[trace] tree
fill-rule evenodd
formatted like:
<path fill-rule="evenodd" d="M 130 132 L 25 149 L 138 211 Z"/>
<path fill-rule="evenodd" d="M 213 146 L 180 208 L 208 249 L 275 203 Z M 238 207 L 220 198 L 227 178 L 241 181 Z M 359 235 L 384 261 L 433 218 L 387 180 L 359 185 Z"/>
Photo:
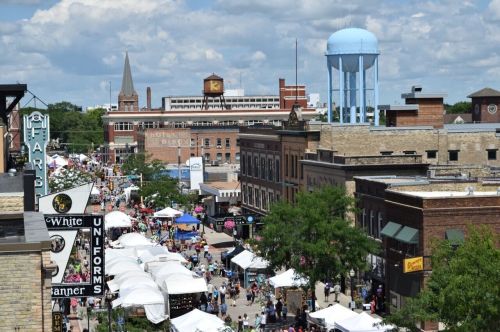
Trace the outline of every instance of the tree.
<path fill-rule="evenodd" d="M 61 168 L 59 173 L 51 175 L 49 179 L 49 188 L 51 193 L 55 193 L 71 188 L 88 183 L 93 181 L 92 176 L 88 173 L 83 172 L 76 168 L 64 169 L 66 168 Z"/>
<path fill-rule="evenodd" d="M 444 105 L 446 113 L 447 114 L 456 114 L 471 113 L 472 109 L 472 102 L 462 101 L 454 104 L 453 105 L 447 104 Z"/>
<path fill-rule="evenodd" d="M 140 190 L 139 194 L 144 197 L 146 203 L 157 207 L 161 207 L 170 206 L 173 201 L 178 202 L 182 199 L 178 187 L 178 182 L 174 179 L 167 176 L 161 176 L 152 181 L 146 181 Z"/>
<path fill-rule="evenodd" d="M 468 236 L 463 244 L 457 247 L 452 245 L 449 241 L 442 241 L 435 243 L 432 252 L 432 271 L 425 288 L 416 298 L 410 299 L 404 307 L 385 319 L 384 323 L 388 323 L 414 331 L 420 331 L 415 324 L 424 321 L 438 321 L 444 323 L 447 331 L 480 331 L 489 332 L 498 331 L 498 325 L 500 321 L 500 279 L 499 275 L 500 267 L 500 238 L 495 231 L 486 227 L 470 227 Z"/>
<path fill-rule="evenodd" d="M 309 278 L 309 285 L 314 299 L 314 291 L 316 282 L 329 276 L 344 275 L 352 269 L 357 270 L 365 270 L 367 266 L 366 261 L 367 255 L 376 251 L 377 244 L 365 235 L 364 231 L 354 227 L 347 217 L 348 212 L 353 212 L 354 199 L 348 196 L 343 187 L 324 187 L 312 192 L 301 192 L 297 195 L 297 199 L 294 205 L 283 201 L 276 203 L 265 218 L 265 227 L 261 233 L 262 239 L 255 243 L 262 256 L 269 261 L 272 269 L 288 268 L 292 267 L 300 274 Z"/>
<path fill-rule="evenodd" d="M 129 175 L 133 174 L 137 175 L 142 174 L 144 181 L 151 181 L 155 179 L 155 177 L 160 175 L 160 171 L 164 169 L 164 167 L 161 161 L 156 159 L 150 160 L 152 156 L 142 153 L 130 154 L 122 165 L 121 169 L 125 175 Z"/>

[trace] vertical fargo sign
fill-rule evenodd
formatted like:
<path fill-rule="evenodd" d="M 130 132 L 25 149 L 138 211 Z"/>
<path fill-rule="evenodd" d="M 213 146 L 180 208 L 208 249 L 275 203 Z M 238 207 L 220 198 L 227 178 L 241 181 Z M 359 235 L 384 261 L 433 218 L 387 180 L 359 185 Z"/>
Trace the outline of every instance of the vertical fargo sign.
<path fill-rule="evenodd" d="M 47 177 L 46 148 L 50 138 L 49 125 L 49 116 L 41 114 L 40 112 L 34 112 L 29 115 L 25 115 L 23 123 L 24 141 L 28 149 L 29 158 L 29 162 L 33 163 L 36 172 L 35 187 L 35 193 L 37 197 L 47 195 Z"/>

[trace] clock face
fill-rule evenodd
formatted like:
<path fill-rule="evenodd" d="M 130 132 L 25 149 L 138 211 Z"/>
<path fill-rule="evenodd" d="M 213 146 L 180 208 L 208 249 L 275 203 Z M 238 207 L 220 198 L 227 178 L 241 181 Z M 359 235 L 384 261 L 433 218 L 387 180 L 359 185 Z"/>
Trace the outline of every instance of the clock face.
<path fill-rule="evenodd" d="M 474 110 L 476 114 L 479 114 L 480 110 L 480 108 L 479 104 L 476 104 Z"/>
<path fill-rule="evenodd" d="M 490 114 L 495 114 L 497 111 L 497 105 L 493 104 L 489 104 L 491 105 L 488 105 L 487 109 Z"/>
<path fill-rule="evenodd" d="M 219 81 L 211 81 L 210 83 L 210 87 L 212 91 L 219 91 L 221 87 Z"/>

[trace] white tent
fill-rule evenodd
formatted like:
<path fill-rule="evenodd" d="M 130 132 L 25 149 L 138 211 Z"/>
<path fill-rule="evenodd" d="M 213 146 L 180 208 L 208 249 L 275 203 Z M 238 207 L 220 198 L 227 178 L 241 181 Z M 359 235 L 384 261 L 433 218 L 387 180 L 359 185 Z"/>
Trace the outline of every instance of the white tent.
<path fill-rule="evenodd" d="M 155 280 L 156 280 L 162 276 L 165 276 L 173 274 L 183 275 L 187 275 L 190 276 L 194 273 L 182 265 L 178 262 L 174 261 L 168 261 L 149 269 L 152 274 Z"/>
<path fill-rule="evenodd" d="M 130 271 L 126 271 L 122 273 L 115 275 L 114 279 L 107 282 L 109 288 L 112 292 L 116 292 L 119 288 L 120 290 L 120 285 L 126 280 L 138 277 L 150 278 L 151 276 L 147 272 L 136 270 L 132 270 Z"/>
<path fill-rule="evenodd" d="M 308 281 L 306 278 L 302 278 L 297 274 L 296 273 L 294 269 L 289 269 L 283 273 L 270 278 L 269 277 L 269 282 L 272 286 L 276 288 L 279 287 L 297 287 L 307 285 Z"/>
<path fill-rule="evenodd" d="M 160 286 L 170 295 L 177 294 L 186 294 L 207 292 L 208 290 L 206 280 L 202 277 L 195 277 L 188 275 L 170 275 L 163 278 L 163 282 Z"/>
<path fill-rule="evenodd" d="M 224 323 L 221 319 L 216 316 L 212 314 L 207 313 L 197 309 L 193 309 L 193 310 L 183 315 L 178 317 L 171 320 L 173 330 L 177 332 L 196 332 L 200 331 L 207 332 L 216 332 L 221 331 L 224 327 Z"/>
<path fill-rule="evenodd" d="M 364 312 L 361 313 L 356 315 L 356 316 L 340 319 L 334 323 L 335 328 L 343 332 L 376 332 L 391 331 L 395 326 L 388 325 L 374 326 L 382 321 L 382 320 L 378 318 L 374 318 L 368 314 Z"/>
<path fill-rule="evenodd" d="M 148 320 L 155 324 L 157 324 L 166 319 L 165 312 L 165 300 L 160 290 L 150 286 L 142 286 L 137 288 L 120 291 L 119 298 L 112 302 L 113 307 L 121 306 L 123 307 L 144 306 L 144 307 Z"/>
<path fill-rule="evenodd" d="M 105 249 L 105 256 L 106 260 L 111 259 L 115 257 L 120 256 L 133 257 L 133 258 L 137 257 L 137 255 L 136 248 L 124 248 L 120 249 L 109 248 Z"/>
<path fill-rule="evenodd" d="M 142 261 L 141 262 L 145 263 L 153 261 L 158 260 L 158 257 L 160 257 L 164 255 L 168 255 L 170 253 L 166 247 L 162 246 L 157 246 L 153 247 L 148 247 L 140 249 L 137 250 L 138 254 L 138 258 Z"/>
<path fill-rule="evenodd" d="M 245 250 L 240 253 L 231 259 L 232 262 L 240 267 L 245 270 L 250 268 L 257 269 L 264 269 L 268 267 L 269 263 L 265 260 L 262 258 L 257 256 L 253 253 L 247 250 Z"/>
<path fill-rule="evenodd" d="M 124 280 L 123 281 L 119 286 L 120 286 L 120 291 L 123 290 L 123 291 L 136 288 L 139 287 L 145 286 L 158 287 L 154 280 L 150 277 L 152 276 L 147 277 L 143 276 L 139 276 L 135 277 L 131 277 Z"/>
<path fill-rule="evenodd" d="M 123 235 L 117 240 L 122 246 L 127 247 L 149 246 L 153 246 L 156 245 L 144 236 L 138 233 L 128 233 Z"/>
<path fill-rule="evenodd" d="M 91 191 L 91 195 L 100 195 L 100 191 L 97 187 L 93 186 Z"/>
<path fill-rule="evenodd" d="M 335 322 L 338 320 L 349 319 L 347 318 L 357 317 L 358 315 L 357 313 L 339 304 L 334 304 L 334 305 L 318 311 L 308 314 L 309 320 L 316 324 L 322 325 L 328 329 L 326 330 L 330 330 L 335 328 Z"/>
<path fill-rule="evenodd" d="M 81 162 L 82 162 L 89 159 L 86 155 L 82 154 L 80 154 L 79 153 L 78 158 L 80 161 Z"/>
<path fill-rule="evenodd" d="M 143 269 L 139 264 L 130 262 L 122 262 L 124 263 L 119 263 L 111 265 L 110 267 L 105 270 L 106 274 L 109 275 L 115 275 L 124 273 L 130 271 L 143 271 Z"/>
<path fill-rule="evenodd" d="M 169 207 L 154 213 L 154 217 L 163 217 L 172 218 L 182 216 L 183 214 L 182 212 Z"/>
<path fill-rule="evenodd" d="M 110 258 L 106 257 L 105 262 L 105 269 L 107 270 L 111 268 L 113 266 L 117 264 L 129 263 L 138 264 L 137 259 L 133 257 L 123 256 L 115 256 Z"/>
<path fill-rule="evenodd" d="M 130 216 L 129 216 L 124 213 L 120 211 L 113 211 L 111 212 L 106 214 L 105 217 L 105 229 L 107 230 L 111 228 L 120 228 L 131 227 L 132 225 Z"/>
<path fill-rule="evenodd" d="M 132 191 L 136 191 L 140 189 L 139 187 L 135 186 L 132 185 L 132 186 L 125 188 L 124 190 L 126 202 L 129 202 L 130 200 L 131 193 Z"/>
<path fill-rule="evenodd" d="M 68 165 L 68 161 L 63 157 L 58 155 L 54 155 L 51 157 L 47 156 L 47 162 L 48 166 L 49 166 L 57 168 L 62 166 L 66 166 Z"/>

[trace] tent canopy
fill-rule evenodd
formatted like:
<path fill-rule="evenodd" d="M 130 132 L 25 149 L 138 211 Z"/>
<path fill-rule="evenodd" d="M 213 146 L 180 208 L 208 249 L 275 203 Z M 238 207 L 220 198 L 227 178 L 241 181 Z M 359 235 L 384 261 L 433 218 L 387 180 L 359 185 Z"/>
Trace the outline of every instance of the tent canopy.
<path fill-rule="evenodd" d="M 171 275 L 166 277 L 161 285 L 163 289 L 165 289 L 169 295 L 178 294 L 186 294 L 207 292 L 208 290 L 206 280 L 202 277 L 194 277 L 191 275 Z"/>
<path fill-rule="evenodd" d="M 388 325 L 374 326 L 382 321 L 382 320 L 378 318 L 374 318 L 368 314 L 363 312 L 354 316 L 342 319 L 335 321 L 335 328 L 343 332 L 376 332 L 391 331 L 395 326 Z"/>
<path fill-rule="evenodd" d="M 164 209 L 154 213 L 153 217 L 166 218 L 172 218 L 177 217 L 182 215 L 182 212 L 174 209 L 170 207 L 168 207 Z"/>
<path fill-rule="evenodd" d="M 193 310 L 183 315 L 173 319 L 171 321 L 174 331 L 179 332 L 195 332 L 199 331 L 210 332 L 215 332 L 219 331 L 224 327 L 224 323 L 221 319 L 216 316 L 212 314 L 207 313 L 197 309 L 193 309 Z"/>
<path fill-rule="evenodd" d="M 309 314 L 309 320 L 316 324 L 323 325 L 329 330 L 335 328 L 335 321 L 340 320 L 351 318 L 359 315 L 357 313 L 339 304 L 334 304 L 334 305 L 318 311 Z"/>
<path fill-rule="evenodd" d="M 245 250 L 240 253 L 234 257 L 233 257 L 231 261 L 245 270 L 250 268 L 257 269 L 264 269 L 268 267 L 269 263 L 265 260 L 262 258 L 257 256 L 253 253 L 247 250 Z"/>
<path fill-rule="evenodd" d="M 130 271 L 143 271 L 143 270 L 139 264 L 130 262 L 125 262 L 121 263 L 117 263 L 112 265 L 108 268 L 108 266 L 105 271 L 106 275 L 115 275 L 124 273 Z"/>
<path fill-rule="evenodd" d="M 131 220 L 130 216 L 129 216 L 124 213 L 120 211 L 113 211 L 105 215 L 105 229 L 107 230 L 111 228 L 121 228 L 132 227 Z"/>
<path fill-rule="evenodd" d="M 295 271 L 294 269 L 290 269 L 285 272 L 276 276 L 269 278 L 269 282 L 272 286 L 276 288 L 279 287 L 298 287 L 303 286 L 308 284 L 308 280 L 305 278 L 300 277 Z"/>
<path fill-rule="evenodd" d="M 200 222 L 198 219 L 189 214 L 184 214 L 180 217 L 175 219 L 175 223 L 184 224 L 199 224 Z"/>
<path fill-rule="evenodd" d="M 166 319 L 165 313 L 165 301 L 162 293 L 157 287 L 145 286 L 141 286 L 133 289 L 127 289 L 120 292 L 119 298 L 112 302 L 113 308 L 120 306 L 124 307 L 143 306 L 145 310 L 148 320 L 156 324 Z"/>
<path fill-rule="evenodd" d="M 122 246 L 127 247 L 148 246 L 153 246 L 154 244 L 148 239 L 144 236 L 138 233 L 126 233 L 128 234 L 123 234 L 118 240 L 118 241 Z"/>

